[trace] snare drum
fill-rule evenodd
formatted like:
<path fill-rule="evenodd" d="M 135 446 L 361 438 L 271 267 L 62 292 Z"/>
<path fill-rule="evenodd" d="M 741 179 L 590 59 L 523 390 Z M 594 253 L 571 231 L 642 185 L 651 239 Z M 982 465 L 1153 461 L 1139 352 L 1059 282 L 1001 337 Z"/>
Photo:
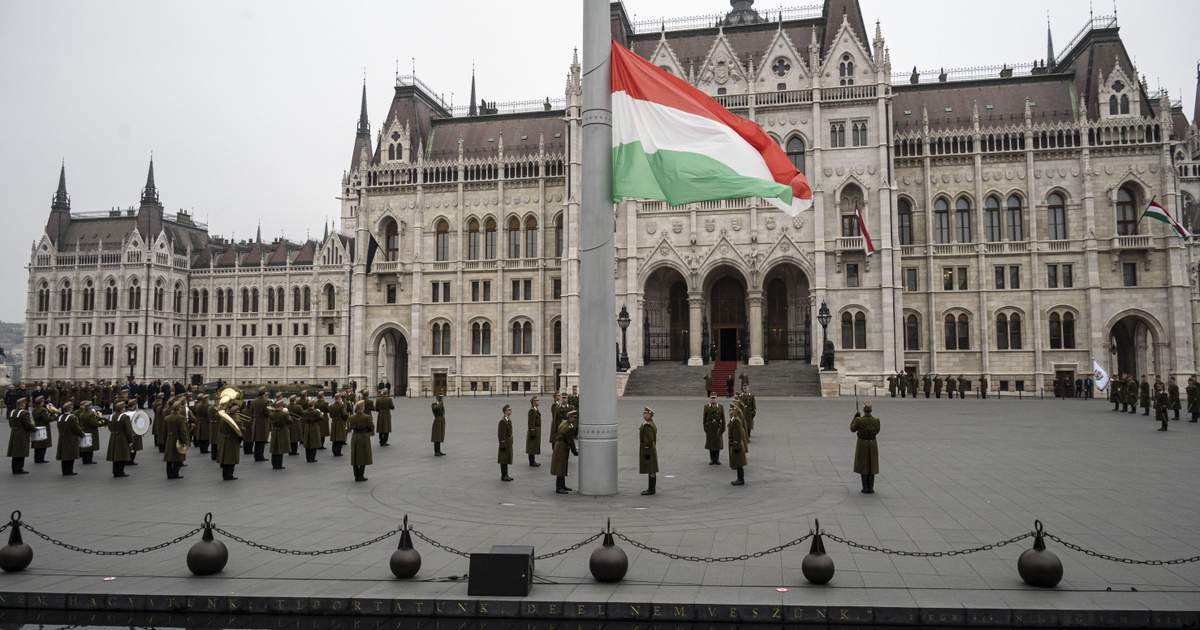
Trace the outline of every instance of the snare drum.
<path fill-rule="evenodd" d="M 48 431 L 46 427 L 36 427 L 31 434 L 31 441 L 34 442 L 44 441 L 48 439 Z"/>
<path fill-rule="evenodd" d="M 91 448 L 93 445 L 93 435 L 90 433 L 86 433 L 80 438 L 80 442 L 79 444 L 80 448 Z"/>

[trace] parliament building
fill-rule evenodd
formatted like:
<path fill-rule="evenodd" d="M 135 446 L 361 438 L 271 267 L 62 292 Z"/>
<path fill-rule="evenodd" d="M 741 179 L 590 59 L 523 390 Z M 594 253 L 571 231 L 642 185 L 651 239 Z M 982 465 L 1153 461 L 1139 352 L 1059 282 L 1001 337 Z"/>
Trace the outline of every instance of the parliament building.
<path fill-rule="evenodd" d="M 1187 226 L 1196 227 L 1200 180 L 1200 129 L 1164 91 L 1152 94 L 1122 41 L 1116 17 L 1089 17 L 1067 46 L 1028 53 L 1036 61 L 966 69 L 894 69 L 880 23 L 870 30 L 856 0 L 826 0 L 821 7 L 756 11 L 753 0 L 732 0 L 729 12 L 714 16 L 631 22 L 621 2 L 611 4 L 613 39 L 765 128 L 812 184 L 814 207 L 794 218 L 757 198 L 675 205 L 628 199 L 615 206 L 617 307 L 628 310 L 628 354 L 634 371 L 659 361 L 701 365 L 715 360 L 812 368 L 820 354 L 819 308 L 826 305 L 842 381 L 878 384 L 897 371 L 988 377 L 993 389 L 1040 390 L 1056 378 L 1090 374 L 1093 358 L 1111 372 L 1184 376 L 1195 372 L 1200 343 L 1200 250 L 1160 222 L 1138 220 L 1152 198 Z M 416 76 L 397 77 L 390 110 L 372 122 L 364 98 L 340 190 L 340 221 L 319 240 L 226 240 L 183 212 L 165 212 L 151 167 L 138 206 L 119 210 L 74 212 L 62 171 L 44 232 L 30 252 L 25 361 L 27 381 L 175 378 L 196 383 L 392 383 L 395 395 L 552 390 L 579 384 L 579 219 L 582 91 L 579 59 L 565 50 L 563 98 L 497 104 L 472 98 L 469 107 L 451 107 Z M 861 207 L 876 253 L 869 257 L 853 212 Z"/>

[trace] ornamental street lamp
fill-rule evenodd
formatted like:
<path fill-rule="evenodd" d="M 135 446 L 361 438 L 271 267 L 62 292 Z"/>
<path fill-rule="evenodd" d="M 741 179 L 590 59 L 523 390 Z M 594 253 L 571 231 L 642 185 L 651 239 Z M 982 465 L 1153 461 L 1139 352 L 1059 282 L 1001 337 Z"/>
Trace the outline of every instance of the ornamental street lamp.
<path fill-rule="evenodd" d="M 129 381 L 132 383 L 135 377 L 134 370 L 136 363 L 136 350 L 134 347 L 130 347 L 128 352 L 130 369 Z"/>
<path fill-rule="evenodd" d="M 824 300 L 819 309 L 817 319 L 822 326 L 823 334 L 822 355 L 820 370 L 833 370 L 832 364 L 833 360 L 832 353 L 827 337 L 827 326 L 832 318 L 829 310 Z"/>
<path fill-rule="evenodd" d="M 622 333 L 621 351 L 618 363 L 618 370 L 624 372 L 630 368 L 630 364 L 627 352 L 627 329 L 631 322 L 631 319 L 625 305 L 623 305 L 617 318 L 617 322 L 621 329 Z"/>

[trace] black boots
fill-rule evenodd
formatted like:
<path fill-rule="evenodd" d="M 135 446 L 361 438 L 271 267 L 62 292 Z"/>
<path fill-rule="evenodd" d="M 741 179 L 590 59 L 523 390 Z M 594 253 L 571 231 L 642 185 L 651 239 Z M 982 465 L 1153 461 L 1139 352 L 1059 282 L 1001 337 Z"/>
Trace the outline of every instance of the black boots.
<path fill-rule="evenodd" d="M 1200 413 L 1192 413 L 1191 416 L 1191 420 L 1188 421 L 1192 423 L 1197 423 L 1200 419 Z"/>
<path fill-rule="evenodd" d="M 299 446 L 299 442 L 290 442 L 290 449 L 289 456 L 294 456 L 298 455 Z"/>
<path fill-rule="evenodd" d="M 47 463 L 46 456 L 47 448 L 34 448 L 34 463 L 36 464 Z"/>
<path fill-rule="evenodd" d="M 445 453 L 442 452 L 440 447 L 442 442 L 434 442 L 434 452 L 435 456 L 445 456 Z"/>
<path fill-rule="evenodd" d="M 211 460 L 215 462 L 218 458 L 218 449 L 215 445 L 211 450 Z"/>
<path fill-rule="evenodd" d="M 654 495 L 656 492 L 656 477 L 652 475 L 648 477 L 649 483 L 647 490 L 641 492 L 642 495 Z"/>
<path fill-rule="evenodd" d="M 508 466 L 504 464 L 501 464 L 501 480 L 506 482 L 514 480 L 508 476 L 508 471 L 507 473 Z"/>
<path fill-rule="evenodd" d="M 342 449 L 347 442 L 341 441 L 332 442 L 332 448 L 333 456 L 338 457 L 342 457 Z"/>
<path fill-rule="evenodd" d="M 565 476 L 556 476 L 556 493 L 561 494 L 568 494 L 569 492 L 565 484 Z"/>
<path fill-rule="evenodd" d="M 863 488 L 861 492 L 866 494 L 870 494 L 874 493 L 873 485 L 874 481 L 875 475 L 871 474 L 863 474 L 859 476 L 861 476 Z"/>
<path fill-rule="evenodd" d="M 352 466 L 354 473 L 356 482 L 367 481 L 367 479 L 365 476 L 365 466 Z"/>
<path fill-rule="evenodd" d="M 534 454 L 528 454 L 529 462 L 529 467 L 540 467 L 541 464 L 536 461 Z"/>
<path fill-rule="evenodd" d="M 82 462 L 86 465 L 95 464 L 93 451 L 86 451 L 81 453 Z"/>
<path fill-rule="evenodd" d="M 222 479 L 227 481 L 230 480 L 237 480 L 238 478 L 234 476 L 235 465 L 221 465 L 222 473 Z"/>
<path fill-rule="evenodd" d="M 205 454 L 209 453 L 210 442 L 207 440 L 197 440 L 197 445 L 199 449 L 200 453 Z"/>
<path fill-rule="evenodd" d="M 306 463 L 317 463 L 316 454 L 316 448 L 305 448 Z"/>
<path fill-rule="evenodd" d="M 137 466 L 136 460 L 136 456 L 138 451 L 131 451 L 130 458 L 126 464 L 126 465 L 131 466 Z"/>
<path fill-rule="evenodd" d="M 388 439 L 390 435 L 389 433 L 379 433 L 379 446 L 388 446 Z"/>
<path fill-rule="evenodd" d="M 28 474 L 28 471 L 24 470 L 24 465 L 25 457 L 13 457 L 12 460 L 12 474 L 16 475 L 23 474 Z"/>
<path fill-rule="evenodd" d="M 277 470 L 286 469 L 283 465 L 283 454 L 272 454 L 271 458 L 272 468 Z"/>
<path fill-rule="evenodd" d="M 113 469 L 113 476 L 117 478 L 125 477 L 129 476 L 125 471 L 126 462 L 115 461 L 112 463 Z"/>
<path fill-rule="evenodd" d="M 64 460 L 60 462 L 63 476 L 73 476 L 78 474 L 73 471 L 74 464 L 74 460 Z"/>
<path fill-rule="evenodd" d="M 254 450 L 254 462 L 269 461 L 265 456 L 265 450 L 268 442 L 253 442 Z"/>
<path fill-rule="evenodd" d="M 182 467 L 182 462 L 166 462 L 167 475 L 167 479 L 178 479 L 182 478 L 180 471 Z"/>
<path fill-rule="evenodd" d="M 243 455 L 254 455 L 254 442 L 248 440 L 243 442 Z"/>
<path fill-rule="evenodd" d="M 710 450 L 710 461 L 709 465 L 720 465 L 719 458 L 719 450 Z"/>
<path fill-rule="evenodd" d="M 738 487 L 744 485 L 744 467 L 739 467 L 736 469 L 737 473 L 737 479 L 730 484 Z"/>

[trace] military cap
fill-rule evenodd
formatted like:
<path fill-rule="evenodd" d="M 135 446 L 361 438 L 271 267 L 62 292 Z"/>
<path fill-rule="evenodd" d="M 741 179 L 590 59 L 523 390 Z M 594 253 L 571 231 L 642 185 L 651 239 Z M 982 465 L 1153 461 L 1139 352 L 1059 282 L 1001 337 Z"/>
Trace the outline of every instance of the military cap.
<path fill-rule="evenodd" d="M 533 402 L 537 402 L 539 399 L 539 397 L 535 395 L 536 396 L 531 397 L 530 401 L 531 405 Z"/>
<path fill-rule="evenodd" d="M 436 398 L 440 400 L 444 398 L 444 394 L 439 393 L 439 394 L 436 395 Z"/>
<path fill-rule="evenodd" d="M 266 392 L 266 390 L 265 386 L 260 386 L 258 389 L 258 393 L 260 393 L 261 394 Z"/>
<path fill-rule="evenodd" d="M 85 400 L 80 403 L 80 407 L 84 407 L 91 406 L 94 402 L 90 400 Z"/>
<path fill-rule="evenodd" d="M 502 408 L 502 411 L 511 411 L 511 406 L 507 404 Z"/>
<path fill-rule="evenodd" d="M 868 401 L 863 403 L 863 411 L 866 413 L 870 413 L 868 412 L 872 411 L 872 406 L 871 402 Z"/>
<path fill-rule="evenodd" d="M 652 409 L 647 406 L 648 407 L 644 407 L 644 413 L 650 414 L 653 418 L 654 412 Z"/>
<path fill-rule="evenodd" d="M 126 404 L 124 401 L 119 401 L 114 402 L 114 411 L 119 410 L 121 410 L 125 408 Z"/>
<path fill-rule="evenodd" d="M 25 397 L 21 397 L 16 400 L 16 404 L 22 404 L 27 403 L 27 398 Z"/>
<path fill-rule="evenodd" d="M 578 413 L 576 410 L 572 410 L 568 412 L 566 417 L 571 418 L 573 417 L 577 418 L 578 417 Z"/>
<path fill-rule="evenodd" d="M 37 404 L 42 404 L 45 400 L 44 396 L 39 396 L 34 399 L 34 403 Z"/>

